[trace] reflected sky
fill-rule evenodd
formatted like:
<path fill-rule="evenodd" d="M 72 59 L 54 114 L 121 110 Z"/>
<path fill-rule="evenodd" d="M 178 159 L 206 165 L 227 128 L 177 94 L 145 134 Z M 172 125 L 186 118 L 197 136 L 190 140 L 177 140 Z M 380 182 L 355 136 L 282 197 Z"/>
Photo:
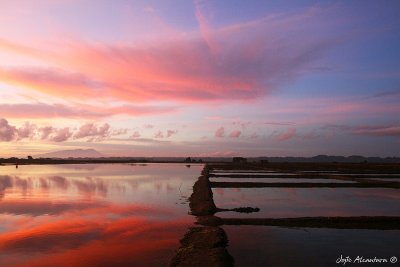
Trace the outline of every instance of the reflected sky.
<path fill-rule="evenodd" d="M 241 178 L 219 177 L 212 177 L 211 176 L 210 181 L 215 182 L 254 182 L 273 183 L 277 182 L 278 183 L 356 183 L 355 181 L 343 180 L 331 179 L 327 179 L 309 178 L 311 179 L 303 178 L 253 178 L 255 177 L 249 178 Z"/>
<path fill-rule="evenodd" d="M 375 188 L 213 188 L 215 205 L 220 208 L 255 207 L 261 208 L 259 212 L 244 214 L 232 212 L 224 212 L 219 215 L 222 217 L 238 217 L 275 218 L 294 217 L 317 216 L 400 216 L 400 195 L 397 189 Z"/>
<path fill-rule="evenodd" d="M 21 166 L 17 169 L 12 166 L 0 166 L 0 266 L 122 266 L 126 265 L 139 266 L 165 265 L 179 246 L 179 240 L 193 222 L 193 217 L 188 215 L 188 206 L 185 199 L 191 194 L 192 186 L 202 170 L 203 165 L 193 165 L 189 168 L 179 164 L 149 164 L 145 166 L 124 164 L 107 164 L 99 165 L 90 164 L 86 165 L 61 165 Z"/>
<path fill-rule="evenodd" d="M 358 256 L 366 258 L 384 258 L 388 259 L 393 256 L 398 254 L 398 248 L 400 247 L 399 230 L 367 230 L 345 229 L 288 228 L 267 226 L 222 226 L 229 237 L 229 251 L 235 259 L 235 267 L 248 266 L 272 266 L 289 267 L 296 266 L 300 267 L 343 266 L 342 264 L 336 264 L 336 259 L 343 255 L 344 258 L 348 256 L 354 259 Z M 344 266 L 369 266 L 382 265 L 378 263 L 361 264 L 357 263 L 349 263 Z M 388 263 L 384 265 L 397 265 Z"/>

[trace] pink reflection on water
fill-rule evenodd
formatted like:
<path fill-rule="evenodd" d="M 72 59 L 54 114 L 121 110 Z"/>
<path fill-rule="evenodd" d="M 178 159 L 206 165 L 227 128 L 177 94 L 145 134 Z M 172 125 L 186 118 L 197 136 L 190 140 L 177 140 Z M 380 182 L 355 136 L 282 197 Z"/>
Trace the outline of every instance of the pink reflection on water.
<path fill-rule="evenodd" d="M 73 165 L 63 166 L 21 166 L 22 171 L 0 166 L 0 265 L 13 266 L 143 266 L 166 265 L 179 245 L 179 240 L 193 223 L 194 218 L 188 215 L 188 204 L 181 204 L 181 199 L 190 196 L 192 185 L 199 175 L 202 167 L 194 165 L 189 169 L 183 165 L 171 164 L 150 164 L 146 166 L 116 165 L 94 165 L 82 167 Z"/>
<path fill-rule="evenodd" d="M 122 218 L 113 220 L 104 218 L 100 221 L 98 217 L 92 220 L 75 217 L 69 217 L 67 221 L 64 217 L 54 221 L 44 222 L 37 226 L 28 229 L 21 227 L 17 230 L 0 235 L 0 248 L 2 256 L 2 262 L 8 266 L 124 266 L 128 265 L 137 266 L 148 266 L 160 264 L 165 265 L 172 256 L 179 244 L 179 240 L 186 230 L 186 226 L 193 222 L 188 218 L 179 218 L 173 221 L 155 221 L 140 217 Z"/>

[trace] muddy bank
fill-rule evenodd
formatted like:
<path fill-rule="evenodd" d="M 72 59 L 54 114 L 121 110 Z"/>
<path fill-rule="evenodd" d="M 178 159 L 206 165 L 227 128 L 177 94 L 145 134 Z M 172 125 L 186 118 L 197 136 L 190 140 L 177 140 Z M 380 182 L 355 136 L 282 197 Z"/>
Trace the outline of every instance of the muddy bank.
<path fill-rule="evenodd" d="M 194 227 L 189 229 L 189 230 L 181 241 L 181 246 L 168 266 L 175 267 L 185 267 L 189 266 L 194 267 L 201 267 L 205 266 L 214 267 L 228 267 L 233 266 L 233 259 L 226 249 L 228 242 L 226 234 L 220 227 Z"/>
<path fill-rule="evenodd" d="M 216 207 L 213 200 L 213 194 L 211 188 L 210 182 L 207 176 L 200 176 L 193 186 L 193 192 L 189 199 L 189 204 L 192 215 L 197 216 L 201 216 L 213 214 L 216 212 Z"/>
<path fill-rule="evenodd" d="M 240 179 L 247 178 L 281 178 L 316 179 L 352 179 L 354 178 L 365 179 L 384 178 L 389 179 L 396 178 L 400 178 L 400 174 L 378 174 L 374 173 L 356 174 L 355 173 L 351 174 L 337 173 L 333 175 L 332 174 L 310 173 L 284 173 L 286 174 L 273 173 L 271 172 L 267 174 L 263 173 L 246 173 L 240 174 L 235 172 L 235 174 L 225 173 L 213 173 L 209 175 L 209 177 L 222 178 L 236 178 Z"/>
<path fill-rule="evenodd" d="M 291 171 L 295 172 L 302 171 L 332 171 L 336 172 L 357 173 L 371 173 L 369 172 L 388 174 L 386 173 L 400 174 L 400 163 L 335 163 L 333 162 L 329 163 L 325 163 L 289 162 L 270 162 L 268 163 L 247 163 L 235 164 L 231 163 L 221 164 L 214 164 L 210 165 L 213 169 L 224 170 L 230 170 L 228 171 L 237 170 L 272 170 L 278 172 L 282 172 Z"/>
<path fill-rule="evenodd" d="M 387 230 L 400 230 L 400 217 L 396 216 L 370 216 L 348 217 L 309 217 L 287 218 L 275 218 L 277 219 L 269 218 L 222 218 L 215 216 L 204 216 L 197 222 L 202 225 L 212 226 L 233 225 L 249 225 L 293 227 L 314 228 L 324 228 L 347 229 L 364 229 Z"/>
<path fill-rule="evenodd" d="M 400 188 L 400 182 L 373 182 L 353 183 L 295 183 L 273 182 L 269 183 L 261 182 L 210 182 L 210 186 L 213 188 L 264 188 L 268 187 L 291 188 L 309 188 L 313 187 L 326 188 Z"/>
<path fill-rule="evenodd" d="M 240 208 L 225 209 L 221 208 L 217 208 L 217 212 L 225 212 L 232 211 L 240 213 L 248 213 L 259 212 L 260 210 L 260 209 L 256 207 L 257 208 L 249 207 L 238 207 Z"/>
<path fill-rule="evenodd" d="M 189 199 L 189 204 L 192 215 L 196 216 L 198 225 L 203 227 L 191 227 L 181 241 L 181 246 L 169 266 L 233 266 L 234 262 L 227 250 L 228 240 L 224 231 L 220 226 L 227 225 L 248 225 L 315 228 L 357 229 L 400 230 L 400 217 L 382 216 L 338 217 L 310 217 L 288 218 L 222 218 L 214 215 L 218 212 L 231 211 L 248 213 L 260 211 L 255 207 L 240 207 L 232 209 L 225 209 L 216 207 L 213 198 L 212 188 L 268 187 L 279 187 L 283 188 L 298 187 L 313 187 L 350 188 L 354 187 L 365 188 L 400 188 L 400 182 L 377 181 L 365 174 L 372 171 L 379 177 L 384 176 L 392 178 L 388 173 L 400 174 L 399 166 L 391 165 L 387 169 L 388 165 L 352 164 L 242 164 L 207 164 L 203 170 L 201 175 L 193 186 L 193 192 Z M 317 183 L 251 182 L 210 182 L 208 177 L 253 178 L 282 178 L 282 175 L 269 175 L 235 174 L 209 175 L 217 169 L 233 173 L 237 170 L 246 171 L 271 171 L 286 172 L 285 177 L 290 178 L 321 178 L 356 181 L 356 183 Z M 291 175 L 287 172 L 296 172 L 300 170 L 316 170 L 327 171 L 331 170 L 337 173 L 343 171 L 342 175 L 309 174 Z M 346 175 L 347 172 L 357 174 L 361 172 L 364 174 L 354 176 Z"/>
<path fill-rule="evenodd" d="M 202 227 L 191 227 L 185 235 L 180 241 L 181 245 L 175 255 L 171 260 L 169 266 L 174 267 L 185 267 L 189 266 L 194 267 L 201 267 L 205 266 L 214 267 L 230 267 L 234 266 L 234 261 L 232 257 L 227 251 L 228 241 L 225 231 L 221 228 L 216 226 L 206 226 Z M 205 166 L 200 177 L 198 179 L 193 186 L 193 192 L 189 199 L 189 205 L 192 215 L 196 216 L 197 220 L 202 220 L 199 218 L 211 216 L 217 212 L 218 210 L 215 205 L 210 183 L 208 176 L 209 172 L 208 166 Z"/>

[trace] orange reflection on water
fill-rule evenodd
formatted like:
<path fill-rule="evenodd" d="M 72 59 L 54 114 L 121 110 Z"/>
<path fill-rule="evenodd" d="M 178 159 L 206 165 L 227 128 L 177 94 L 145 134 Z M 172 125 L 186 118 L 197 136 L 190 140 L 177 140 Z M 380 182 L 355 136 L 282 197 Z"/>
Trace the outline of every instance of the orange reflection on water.
<path fill-rule="evenodd" d="M 29 229 L 25 229 L 21 226 L 22 230 L 11 231 L 0 236 L 0 249 L 4 266 L 122 266 L 132 264 L 132 266 L 152 266 L 158 263 L 167 263 L 174 253 L 179 244 L 179 240 L 186 230 L 186 226 L 193 222 L 187 218 L 182 218 L 172 221 L 159 221 L 138 217 L 122 218 L 114 220 L 84 219 L 77 217 L 72 217 L 42 223 Z"/>
<path fill-rule="evenodd" d="M 145 166 L 113 165 L 92 165 L 90 169 L 77 166 L 35 166 L 31 176 L 26 169 L 13 174 L 11 169 L 0 167 L 0 266 L 143 266 L 166 265 L 179 245 L 179 241 L 193 221 L 192 217 L 188 215 L 188 206 L 183 199 L 190 195 L 192 186 L 202 167 L 187 168 L 183 165 L 154 165 Z M 21 165 L 22 169 L 29 167 Z M 40 167 L 44 167 L 41 174 Z"/>

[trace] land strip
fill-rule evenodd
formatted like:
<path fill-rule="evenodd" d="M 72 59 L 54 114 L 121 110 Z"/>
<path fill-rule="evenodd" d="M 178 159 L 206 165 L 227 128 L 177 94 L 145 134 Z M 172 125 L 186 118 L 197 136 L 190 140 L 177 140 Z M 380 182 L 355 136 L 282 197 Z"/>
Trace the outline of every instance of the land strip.
<path fill-rule="evenodd" d="M 323 164 L 316 169 L 322 172 L 331 170 L 336 172 L 340 175 L 324 175 L 318 174 L 312 175 L 305 173 L 300 176 L 284 174 L 288 178 L 317 178 L 355 181 L 355 183 L 292 183 L 274 182 L 270 183 L 260 182 L 210 182 L 209 178 L 257 178 L 282 178 L 282 175 L 239 174 L 232 177 L 233 174 L 219 175 L 209 173 L 222 170 L 227 172 L 244 171 L 265 171 L 273 171 L 282 173 L 301 170 L 313 170 L 314 164 L 274 164 L 267 167 L 263 164 L 206 164 L 201 175 L 194 185 L 189 204 L 192 215 L 196 216 L 198 225 L 203 227 L 191 227 L 181 241 L 181 246 L 169 266 L 233 266 L 234 262 L 227 250 L 228 239 L 221 225 L 247 225 L 316 228 L 357 229 L 400 230 L 400 216 L 370 216 L 348 217 L 306 217 L 284 218 L 222 218 L 214 215 L 218 212 L 225 211 L 254 212 L 260 209 L 250 207 L 227 209 L 217 207 L 214 202 L 212 188 L 264 187 L 279 187 L 283 188 L 298 187 L 326 187 L 349 188 L 353 187 L 366 188 L 400 188 L 400 182 L 376 181 L 370 176 L 371 172 L 379 178 L 394 178 L 391 174 L 400 175 L 399 164 Z M 351 171 L 356 175 L 347 175 Z"/>
<path fill-rule="evenodd" d="M 215 216 L 207 216 L 209 217 L 204 217 L 198 222 L 204 225 L 214 226 L 231 225 L 248 225 L 271 226 L 291 227 L 312 228 L 324 228 L 347 229 L 363 229 L 386 230 L 400 230 L 400 216 L 369 216 L 347 217 L 308 217 L 286 218 L 222 218 Z"/>
<path fill-rule="evenodd" d="M 265 188 L 269 187 L 274 188 L 309 188 L 313 187 L 326 188 L 393 188 L 397 189 L 400 188 L 400 182 L 391 182 L 357 183 L 296 183 L 288 182 L 290 183 L 280 182 L 273 182 L 269 183 L 263 182 L 210 182 L 210 186 L 213 188 Z"/>

